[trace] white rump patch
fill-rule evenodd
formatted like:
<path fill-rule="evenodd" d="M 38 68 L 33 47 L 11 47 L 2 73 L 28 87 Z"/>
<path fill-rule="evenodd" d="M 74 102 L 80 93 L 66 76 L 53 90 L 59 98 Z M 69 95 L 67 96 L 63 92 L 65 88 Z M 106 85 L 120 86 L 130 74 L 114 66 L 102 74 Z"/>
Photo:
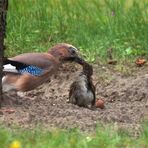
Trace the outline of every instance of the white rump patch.
<path fill-rule="evenodd" d="M 10 64 L 5 64 L 7 65 L 3 65 L 3 71 L 5 72 L 9 72 L 18 73 L 18 72 L 15 66 L 13 66 Z"/>

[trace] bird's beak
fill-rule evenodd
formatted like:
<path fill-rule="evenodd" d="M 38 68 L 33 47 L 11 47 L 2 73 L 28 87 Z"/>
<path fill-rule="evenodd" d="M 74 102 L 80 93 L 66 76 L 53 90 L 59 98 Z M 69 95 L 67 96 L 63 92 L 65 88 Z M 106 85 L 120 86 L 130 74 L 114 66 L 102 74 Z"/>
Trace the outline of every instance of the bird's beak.
<path fill-rule="evenodd" d="M 81 57 L 77 56 L 72 56 L 68 57 L 65 57 L 61 60 L 63 63 L 68 62 L 75 62 L 81 64 L 83 64 L 83 60 L 84 61 Z"/>
<path fill-rule="evenodd" d="M 77 52 L 76 56 L 73 56 L 80 59 L 81 59 L 81 55 L 78 53 Z"/>
<path fill-rule="evenodd" d="M 78 49 L 77 48 L 76 53 L 74 56 L 78 58 L 81 58 L 80 50 Z"/>

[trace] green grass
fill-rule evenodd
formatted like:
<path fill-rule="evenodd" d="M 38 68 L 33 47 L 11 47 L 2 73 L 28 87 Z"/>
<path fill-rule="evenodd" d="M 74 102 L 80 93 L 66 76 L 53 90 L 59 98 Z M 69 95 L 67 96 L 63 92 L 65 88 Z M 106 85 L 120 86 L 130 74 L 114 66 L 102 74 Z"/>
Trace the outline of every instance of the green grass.
<path fill-rule="evenodd" d="M 98 58 L 102 60 L 107 58 L 107 48 L 114 48 L 113 53 L 115 58 L 123 60 L 135 56 L 143 56 L 148 55 L 148 5 L 147 0 L 103 0 L 43 0 L 9 0 L 9 5 L 7 19 L 7 33 L 6 44 L 7 48 L 6 55 L 11 56 L 26 52 L 43 52 L 53 45 L 60 42 L 67 42 L 79 47 L 84 54 L 87 55 L 87 60 L 94 61 Z M 49 132 L 41 129 L 28 130 L 24 129 L 15 129 L 0 127 L 0 147 L 6 148 L 10 146 L 13 141 L 19 141 L 23 147 L 31 148 L 33 147 L 50 148 L 99 148 L 97 147 L 103 148 L 110 147 L 108 148 L 119 147 L 148 147 L 148 125 L 146 125 L 141 135 L 136 139 L 131 138 L 128 134 L 111 130 L 107 128 L 106 129 L 98 128 L 96 134 L 92 135 L 81 133 L 77 130 L 71 130 L 65 131 L 57 130 Z"/>
<path fill-rule="evenodd" d="M 23 129 L 15 129 L 5 128 L 1 126 L 0 129 L 0 147 L 5 148 L 9 148 L 7 147 L 11 146 L 13 147 L 10 148 L 19 148 L 19 147 L 12 146 L 13 145 L 12 143 L 16 142 L 20 144 L 22 146 L 20 147 L 29 148 L 33 148 L 31 147 L 40 148 L 100 148 L 120 148 L 124 147 L 131 148 L 144 148 L 148 147 L 148 142 L 147 144 L 148 138 L 148 124 L 146 124 L 144 130 L 143 134 L 142 134 L 137 138 L 133 138 L 129 136 L 126 132 L 114 130 L 109 126 L 105 128 L 104 129 L 101 125 L 97 128 L 97 132 L 93 134 L 89 134 L 83 133 L 76 129 L 66 130 L 67 131 L 61 130 L 54 130 L 48 131 L 44 129 L 40 128 L 31 130 Z"/>
<path fill-rule="evenodd" d="M 102 59 L 106 59 L 107 55 L 107 49 L 111 47 L 114 49 L 113 55 L 118 59 L 124 59 L 129 58 L 133 56 L 142 56 L 148 54 L 148 17 L 147 19 L 148 13 L 148 4 L 146 0 L 119 0 L 104 0 L 106 1 L 98 0 L 43 0 L 10 0 L 9 5 L 7 21 L 7 37 L 6 41 L 7 49 L 6 53 L 10 56 L 26 52 L 34 51 L 39 52 L 46 51 L 50 47 L 55 44 L 61 42 L 67 42 L 79 47 L 84 54 L 87 55 L 87 60 L 93 61 L 97 58 Z"/>

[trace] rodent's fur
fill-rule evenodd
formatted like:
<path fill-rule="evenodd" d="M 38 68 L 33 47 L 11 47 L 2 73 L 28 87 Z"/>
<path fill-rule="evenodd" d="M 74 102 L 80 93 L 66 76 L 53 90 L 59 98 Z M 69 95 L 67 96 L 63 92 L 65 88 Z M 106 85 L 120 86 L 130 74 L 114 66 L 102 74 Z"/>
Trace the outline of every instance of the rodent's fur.
<path fill-rule="evenodd" d="M 80 58 L 76 57 L 78 58 L 70 58 L 66 60 L 69 60 L 74 61 L 82 65 L 83 69 L 83 70 L 71 85 L 70 87 L 69 98 L 69 102 L 76 105 L 83 107 L 91 108 L 95 106 L 96 97 L 95 92 L 95 86 L 93 84 L 92 80 L 93 70 L 92 66 Z"/>

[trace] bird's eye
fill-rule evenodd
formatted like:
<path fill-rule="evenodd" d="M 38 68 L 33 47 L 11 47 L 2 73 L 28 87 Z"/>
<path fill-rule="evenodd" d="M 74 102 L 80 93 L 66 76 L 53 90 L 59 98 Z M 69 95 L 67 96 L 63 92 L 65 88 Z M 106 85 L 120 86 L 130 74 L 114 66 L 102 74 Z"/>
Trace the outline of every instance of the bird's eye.
<path fill-rule="evenodd" d="M 77 49 L 73 47 L 71 47 L 70 46 L 69 51 L 71 54 L 76 54 Z"/>

